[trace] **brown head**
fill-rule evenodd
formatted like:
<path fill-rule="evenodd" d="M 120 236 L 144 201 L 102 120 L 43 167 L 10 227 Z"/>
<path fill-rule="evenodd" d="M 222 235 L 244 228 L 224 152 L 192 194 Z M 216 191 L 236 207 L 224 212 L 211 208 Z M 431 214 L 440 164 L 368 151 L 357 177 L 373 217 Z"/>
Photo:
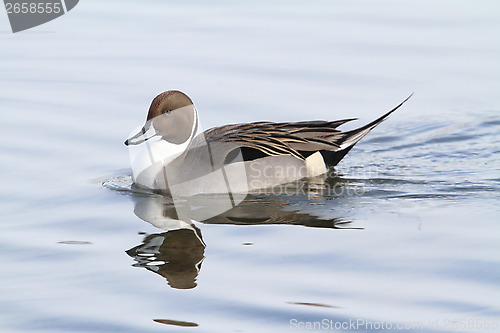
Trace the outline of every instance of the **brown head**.
<path fill-rule="evenodd" d="M 150 120 L 167 112 L 179 109 L 188 106 L 193 105 L 192 101 L 187 95 L 180 91 L 174 90 L 169 90 L 158 95 L 154 98 L 149 109 L 146 121 Z"/>
<path fill-rule="evenodd" d="M 197 122 L 196 112 L 192 100 L 185 94 L 176 90 L 171 90 L 162 93 L 155 97 L 152 102 L 147 115 L 146 123 L 140 132 L 125 141 L 125 145 L 134 145 L 139 144 L 155 136 L 162 136 L 165 141 L 176 144 L 181 144 L 187 141 L 196 130 Z M 149 131 L 154 132 L 146 135 Z"/>

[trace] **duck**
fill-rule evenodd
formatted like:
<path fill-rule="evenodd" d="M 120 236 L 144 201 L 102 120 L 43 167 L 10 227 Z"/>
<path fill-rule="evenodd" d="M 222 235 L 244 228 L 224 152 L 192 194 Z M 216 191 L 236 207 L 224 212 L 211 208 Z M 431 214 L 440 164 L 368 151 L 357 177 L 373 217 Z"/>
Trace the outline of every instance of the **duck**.
<path fill-rule="evenodd" d="M 337 128 L 358 118 L 352 118 L 330 121 L 319 120 L 292 122 L 279 122 L 261 121 L 249 123 L 230 124 L 208 129 L 198 133 L 199 122 L 197 109 L 189 96 L 178 90 L 168 90 L 157 95 L 152 101 L 144 124 L 124 142 L 129 148 L 133 180 L 135 185 L 177 198 L 207 194 L 224 193 L 230 196 L 249 193 L 282 185 L 303 179 L 322 175 L 333 169 L 356 144 L 373 129 L 384 121 L 410 98 L 412 94 L 395 107 L 370 123 L 353 130 L 343 131 Z"/>

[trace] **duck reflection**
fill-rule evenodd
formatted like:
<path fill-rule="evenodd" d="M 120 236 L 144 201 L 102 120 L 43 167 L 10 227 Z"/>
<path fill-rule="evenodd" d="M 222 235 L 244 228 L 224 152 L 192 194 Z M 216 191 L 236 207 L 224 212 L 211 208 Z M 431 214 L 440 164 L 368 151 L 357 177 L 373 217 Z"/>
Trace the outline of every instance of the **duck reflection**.
<path fill-rule="evenodd" d="M 173 203 L 162 197 L 142 197 L 135 205 L 134 213 L 141 219 L 167 231 L 160 233 L 150 234 L 145 237 L 142 244 L 130 249 L 126 253 L 136 261 L 133 267 L 143 267 L 165 278 L 170 286 L 177 289 L 190 289 L 196 287 L 196 279 L 204 257 L 204 250 L 206 246 L 202 238 L 200 230 L 189 220 L 180 220 Z"/>
<path fill-rule="evenodd" d="M 216 216 L 204 220 L 203 223 L 208 224 L 223 224 L 246 225 L 275 225 L 279 224 L 288 225 L 300 225 L 310 227 L 316 227 L 336 229 L 345 229 L 345 225 L 351 223 L 341 218 L 331 218 L 325 219 L 306 213 L 294 208 L 292 202 L 285 202 L 277 198 L 270 198 L 264 199 L 258 196 L 249 196 L 238 205 L 231 209 Z"/>
<path fill-rule="evenodd" d="M 215 196 L 200 198 L 192 197 L 189 201 L 173 202 L 172 198 L 158 195 L 146 195 L 139 197 L 135 197 L 135 204 L 134 213 L 143 220 L 152 224 L 166 232 L 146 235 L 142 243 L 125 252 L 136 261 L 133 267 L 142 267 L 165 278 L 170 286 L 177 289 L 189 289 L 197 287 L 196 280 L 204 258 L 205 244 L 200 230 L 193 222 L 198 222 L 209 224 L 258 225 L 282 224 L 335 229 L 357 229 L 346 226 L 351 222 L 341 218 L 333 218 L 325 219 L 311 215 L 295 208 L 297 202 L 305 202 L 300 198 L 285 198 L 278 196 L 249 195 L 236 206 L 218 215 L 206 218 L 208 212 L 218 211 L 218 205 L 227 205 L 226 198 Z"/>
<path fill-rule="evenodd" d="M 204 253 L 205 245 L 199 236 L 199 230 L 179 229 L 157 234 L 151 234 L 145 237 L 143 244 L 137 246 L 127 251 L 127 254 L 133 258 L 137 262 L 132 266 L 145 268 L 164 277 L 172 288 L 181 289 L 190 289 L 196 287 L 195 281 L 204 258 Z"/>

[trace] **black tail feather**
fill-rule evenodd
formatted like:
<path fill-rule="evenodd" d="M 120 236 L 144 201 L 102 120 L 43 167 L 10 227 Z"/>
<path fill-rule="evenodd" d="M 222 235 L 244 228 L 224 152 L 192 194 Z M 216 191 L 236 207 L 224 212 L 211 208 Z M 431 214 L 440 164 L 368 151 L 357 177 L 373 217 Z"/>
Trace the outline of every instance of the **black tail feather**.
<path fill-rule="evenodd" d="M 325 163 L 328 167 L 332 167 L 338 164 L 340 161 L 353 147 L 359 141 L 374 128 L 387 119 L 391 114 L 402 106 L 409 98 L 413 96 L 413 92 L 404 100 L 398 105 L 388 112 L 375 120 L 359 128 L 350 131 L 344 132 L 342 136 L 336 143 L 340 146 L 340 150 L 334 151 L 323 151 L 321 152 L 323 156 Z"/>
<path fill-rule="evenodd" d="M 353 146 L 374 128 L 387 119 L 391 114 L 402 106 L 406 101 L 413 96 L 413 92 L 404 100 L 398 105 L 388 112 L 370 123 L 361 127 L 357 129 L 345 132 L 343 138 L 339 140 L 338 144 L 340 144 L 343 149 Z"/>

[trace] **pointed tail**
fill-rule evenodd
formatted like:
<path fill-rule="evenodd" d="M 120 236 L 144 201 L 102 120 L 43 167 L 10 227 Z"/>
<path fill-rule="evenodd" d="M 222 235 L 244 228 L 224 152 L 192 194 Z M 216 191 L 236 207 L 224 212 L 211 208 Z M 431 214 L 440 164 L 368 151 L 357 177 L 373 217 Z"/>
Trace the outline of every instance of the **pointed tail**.
<path fill-rule="evenodd" d="M 413 93 L 404 100 L 398 105 L 394 108 L 382 116 L 366 125 L 354 130 L 349 131 L 345 132 L 343 137 L 339 142 L 341 150 L 348 149 L 352 148 L 352 147 L 374 128 L 385 120 L 395 111 L 399 108 L 411 97 L 412 97 Z"/>

